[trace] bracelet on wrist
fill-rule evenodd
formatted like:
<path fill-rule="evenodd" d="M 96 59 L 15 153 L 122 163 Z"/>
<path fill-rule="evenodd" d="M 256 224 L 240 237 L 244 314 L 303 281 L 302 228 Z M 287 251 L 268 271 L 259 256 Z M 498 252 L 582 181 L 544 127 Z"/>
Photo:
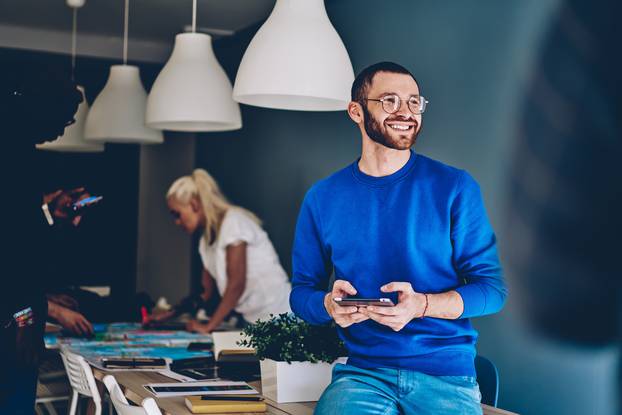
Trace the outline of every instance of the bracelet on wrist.
<path fill-rule="evenodd" d="M 425 297 L 425 304 L 424 309 L 420 318 L 422 318 L 426 317 L 426 313 L 428 308 L 429 302 L 428 294 L 423 294 Z"/>

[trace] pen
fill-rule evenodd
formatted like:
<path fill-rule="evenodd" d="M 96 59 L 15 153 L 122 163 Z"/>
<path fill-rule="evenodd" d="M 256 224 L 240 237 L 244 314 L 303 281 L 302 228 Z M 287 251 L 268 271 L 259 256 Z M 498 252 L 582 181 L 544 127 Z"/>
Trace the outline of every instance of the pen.
<path fill-rule="evenodd" d="M 251 401 L 256 402 L 265 400 L 260 396 L 234 396 L 212 395 L 202 395 L 200 400 L 212 400 L 235 401 Z"/>

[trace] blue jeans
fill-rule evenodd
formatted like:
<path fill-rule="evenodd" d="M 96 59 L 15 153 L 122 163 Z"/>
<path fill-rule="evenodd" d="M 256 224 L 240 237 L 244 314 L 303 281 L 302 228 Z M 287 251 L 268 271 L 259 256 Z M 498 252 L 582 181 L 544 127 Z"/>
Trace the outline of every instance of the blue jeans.
<path fill-rule="evenodd" d="M 433 376 L 409 370 L 383 368 L 375 369 L 364 369 L 346 364 L 338 364 L 333 368 L 332 381 L 322 395 L 314 413 L 318 415 L 366 415 L 370 414 L 379 415 L 399 414 L 436 415 L 481 415 L 482 411 L 480 403 L 481 395 L 475 378 L 468 376 Z"/>

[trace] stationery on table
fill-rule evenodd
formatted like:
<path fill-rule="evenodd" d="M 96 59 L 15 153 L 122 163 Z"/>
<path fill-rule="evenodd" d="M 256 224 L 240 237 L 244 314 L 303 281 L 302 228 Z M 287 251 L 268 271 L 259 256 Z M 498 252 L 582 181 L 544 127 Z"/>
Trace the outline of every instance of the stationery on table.
<path fill-rule="evenodd" d="M 213 332 L 212 337 L 214 346 L 214 356 L 217 361 L 230 359 L 230 358 L 242 360 L 246 360 L 248 358 L 255 359 L 255 349 L 238 345 L 237 343 L 243 339 L 243 332 L 239 331 L 228 331 L 226 332 Z"/>
<path fill-rule="evenodd" d="M 145 389 L 152 393 L 156 397 L 160 398 L 167 397 L 201 395 L 249 395 L 258 394 L 257 390 L 253 388 L 245 382 L 221 381 L 204 381 L 206 382 L 168 383 L 155 383 L 143 385 Z"/>
<path fill-rule="evenodd" d="M 189 396 L 185 398 L 185 404 L 192 413 L 228 413 L 251 412 L 266 412 L 267 407 L 262 396 L 249 395 L 204 395 L 202 396 Z"/>
<path fill-rule="evenodd" d="M 160 372 L 166 376 L 184 382 L 202 380 L 219 380 L 218 370 L 215 364 L 213 357 L 207 358 L 199 358 L 181 359 L 173 362 L 169 367 L 170 370 L 166 373 Z M 234 381 L 239 379 L 230 379 Z"/>

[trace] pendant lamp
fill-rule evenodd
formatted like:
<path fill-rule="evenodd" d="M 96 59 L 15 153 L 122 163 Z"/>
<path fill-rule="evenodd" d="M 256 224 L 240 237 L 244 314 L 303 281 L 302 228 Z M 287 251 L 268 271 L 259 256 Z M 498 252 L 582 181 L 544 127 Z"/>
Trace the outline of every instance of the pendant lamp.
<path fill-rule="evenodd" d="M 310 111 L 329 111 L 344 110 L 350 101 L 350 90 L 354 77 L 353 69 L 345 46 L 328 18 L 323 0 L 277 0 L 272 13 L 253 38 L 242 59 L 236 77 L 233 95 L 235 100 L 241 103 L 262 107 L 282 109 Z"/>
<path fill-rule="evenodd" d="M 104 151 L 104 143 L 87 142 L 84 137 L 84 126 L 89 107 L 85 95 L 83 86 L 77 86 L 82 96 L 82 101 L 79 105 L 76 113 L 74 116 L 75 122 L 71 125 L 65 128 L 64 134 L 56 140 L 36 145 L 36 148 L 40 150 L 64 152 L 82 152 L 87 153 L 100 152 Z M 73 9 L 72 40 L 72 46 L 71 77 L 74 81 L 76 54 L 77 14 L 77 10 L 84 3 L 75 5 L 68 2 Z"/>
<path fill-rule="evenodd" d="M 172 55 L 156 79 L 147 101 L 146 124 L 153 128 L 178 131 L 225 131 L 241 129 L 242 124 L 239 104 L 232 99 L 232 85 L 213 52 L 211 36 L 201 33 L 196 33 L 196 0 L 193 1 L 192 33 L 183 33 L 176 36 Z"/>
<path fill-rule="evenodd" d="M 127 65 L 127 56 L 129 5 L 129 0 L 125 0 L 124 42 L 123 53 L 123 65 L 111 65 L 109 77 L 105 86 L 94 102 L 86 120 L 85 135 L 87 140 L 121 143 L 155 144 L 164 142 L 162 132 L 149 128 L 145 124 L 145 111 L 147 94 L 140 80 L 139 68 L 132 65 Z"/>

